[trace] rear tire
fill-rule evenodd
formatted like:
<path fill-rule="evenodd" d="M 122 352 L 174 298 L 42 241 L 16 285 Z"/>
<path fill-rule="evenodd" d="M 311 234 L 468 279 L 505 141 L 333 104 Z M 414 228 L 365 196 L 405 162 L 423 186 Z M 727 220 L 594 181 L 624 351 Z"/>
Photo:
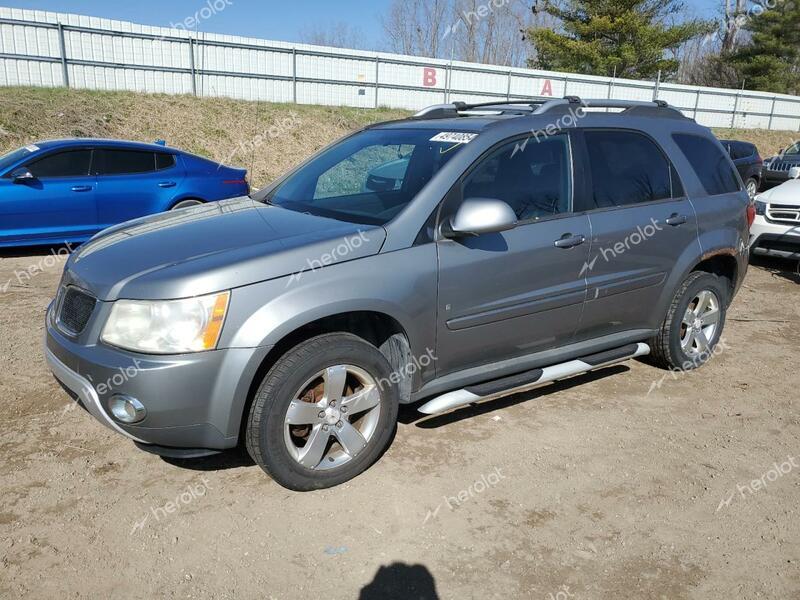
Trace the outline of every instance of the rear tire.
<path fill-rule="evenodd" d="M 687 371 L 699 368 L 711 358 L 720 339 L 724 326 L 728 302 L 729 290 L 725 280 L 716 275 L 704 272 L 693 272 L 684 281 L 676 292 L 660 330 L 649 342 L 651 349 L 650 362 L 664 369 Z"/>
<path fill-rule="evenodd" d="M 397 386 L 391 382 L 392 368 L 379 350 L 362 339 L 346 332 L 321 335 L 301 343 L 280 357 L 261 382 L 252 404 L 246 427 L 246 447 L 253 460 L 280 485 L 295 491 L 305 491 L 331 487 L 352 479 L 370 467 L 390 445 L 396 429 L 399 400 Z"/>
<path fill-rule="evenodd" d="M 749 196 L 752 200 L 755 196 L 759 191 L 759 181 L 755 178 L 751 177 L 745 182 L 745 186 Z"/>

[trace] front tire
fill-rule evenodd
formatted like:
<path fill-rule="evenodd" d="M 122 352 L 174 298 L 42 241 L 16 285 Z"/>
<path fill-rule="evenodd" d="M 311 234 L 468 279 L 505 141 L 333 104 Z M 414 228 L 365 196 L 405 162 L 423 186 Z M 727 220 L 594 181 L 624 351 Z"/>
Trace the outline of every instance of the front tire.
<path fill-rule="evenodd" d="M 355 477 L 371 466 L 391 444 L 396 428 L 399 400 L 397 386 L 391 382 L 392 368 L 377 348 L 352 334 L 335 333 L 322 335 L 303 342 L 280 357 L 264 378 L 253 401 L 246 428 L 246 447 L 253 460 L 280 485 L 295 491 L 305 491 L 335 486 Z"/>
<path fill-rule="evenodd" d="M 699 368 L 711 358 L 721 336 L 725 322 L 729 292 L 725 280 L 716 275 L 704 272 L 693 272 L 686 278 L 677 291 L 670 306 L 666 317 L 658 334 L 650 340 L 651 352 L 650 359 L 655 365 L 666 369 L 686 371 Z"/>

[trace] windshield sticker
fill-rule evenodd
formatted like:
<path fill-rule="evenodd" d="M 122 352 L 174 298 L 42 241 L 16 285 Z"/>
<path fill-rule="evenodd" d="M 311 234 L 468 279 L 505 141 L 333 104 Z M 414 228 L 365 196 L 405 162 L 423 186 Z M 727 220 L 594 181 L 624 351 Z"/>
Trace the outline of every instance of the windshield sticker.
<path fill-rule="evenodd" d="M 26 146 L 25 145 L 25 150 L 26 150 L 31 153 L 39 151 L 40 149 L 39 147 L 33 144 L 30 145 Z"/>
<path fill-rule="evenodd" d="M 460 144 L 464 144 L 468 143 L 477 137 L 478 134 L 474 133 L 454 132 L 441 132 L 429 140 L 432 142 L 438 142 Z"/>

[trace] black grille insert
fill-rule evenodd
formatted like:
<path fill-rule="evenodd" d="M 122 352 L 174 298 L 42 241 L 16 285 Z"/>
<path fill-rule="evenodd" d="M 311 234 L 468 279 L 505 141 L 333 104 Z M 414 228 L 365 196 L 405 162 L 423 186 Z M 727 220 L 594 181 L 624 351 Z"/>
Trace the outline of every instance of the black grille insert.
<path fill-rule="evenodd" d="M 91 316 L 96 304 L 96 299 L 80 290 L 76 288 L 70 287 L 65 291 L 61 305 L 58 321 L 59 325 L 68 333 L 75 335 L 82 333 L 86 326 Z"/>

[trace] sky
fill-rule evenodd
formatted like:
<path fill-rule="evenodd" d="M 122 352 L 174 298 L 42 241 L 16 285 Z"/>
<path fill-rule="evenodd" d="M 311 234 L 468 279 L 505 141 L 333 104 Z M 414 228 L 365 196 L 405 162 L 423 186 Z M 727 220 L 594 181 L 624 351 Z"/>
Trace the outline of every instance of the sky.
<path fill-rule="evenodd" d="M 129 21 L 146 25 L 167 26 L 182 23 L 210 4 L 224 8 L 206 19 L 200 19 L 200 31 L 293 42 L 301 41 L 301 32 L 316 27 L 323 27 L 334 22 L 345 22 L 362 33 L 366 50 L 387 50 L 383 39 L 380 18 L 390 4 L 391 0 L 136 0 L 22 0 L 0 0 L 0 6 L 73 13 Z M 686 0 L 696 15 L 708 18 L 715 16 L 714 7 L 720 5 L 720 0 Z"/>

